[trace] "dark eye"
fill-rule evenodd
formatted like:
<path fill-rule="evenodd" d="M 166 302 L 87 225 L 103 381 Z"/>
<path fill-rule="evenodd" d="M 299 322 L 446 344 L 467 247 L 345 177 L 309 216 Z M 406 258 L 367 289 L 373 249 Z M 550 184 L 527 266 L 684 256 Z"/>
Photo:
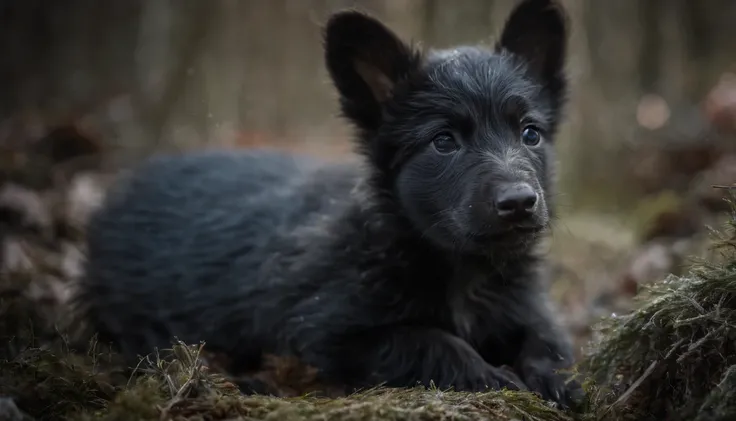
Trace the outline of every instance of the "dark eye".
<path fill-rule="evenodd" d="M 522 142 L 528 146 L 537 146 L 541 141 L 542 137 L 539 131 L 535 127 L 531 126 L 526 126 L 522 131 L 521 136 Z"/>
<path fill-rule="evenodd" d="M 452 134 L 445 132 L 439 134 L 434 138 L 432 142 L 433 146 L 438 153 L 443 154 L 450 154 L 456 152 L 459 148 L 459 146 Z"/>

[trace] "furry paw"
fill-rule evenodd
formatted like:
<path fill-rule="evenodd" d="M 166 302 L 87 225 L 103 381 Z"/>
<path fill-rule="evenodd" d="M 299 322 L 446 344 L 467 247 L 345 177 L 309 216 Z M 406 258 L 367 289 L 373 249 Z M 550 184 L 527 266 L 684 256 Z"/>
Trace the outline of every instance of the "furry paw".
<path fill-rule="evenodd" d="M 504 388 L 511 390 L 526 390 L 526 386 L 522 381 L 512 370 L 505 368 L 499 368 L 487 365 L 477 372 L 471 375 L 457 377 L 452 385 L 456 391 L 465 391 L 478 392 L 492 390 L 500 390 Z"/>
<path fill-rule="evenodd" d="M 554 401 L 566 409 L 572 408 L 576 406 L 582 401 L 584 394 L 582 387 L 578 381 L 573 379 L 569 379 L 569 375 L 562 372 L 557 372 L 555 365 L 552 361 L 544 360 L 537 360 L 527 363 L 521 370 L 521 375 L 529 390 L 540 394 L 543 399 Z"/>

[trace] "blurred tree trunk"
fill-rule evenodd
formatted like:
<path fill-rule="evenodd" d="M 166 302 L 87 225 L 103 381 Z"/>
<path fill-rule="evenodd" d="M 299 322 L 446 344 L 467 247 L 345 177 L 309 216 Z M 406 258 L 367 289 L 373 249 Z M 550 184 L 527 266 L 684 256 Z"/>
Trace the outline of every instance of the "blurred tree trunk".
<path fill-rule="evenodd" d="M 594 2 L 579 1 L 576 12 L 582 30 L 585 34 L 584 41 L 578 45 L 579 60 L 588 64 L 584 75 L 573 79 L 577 95 L 570 111 L 580 113 L 580 118 L 577 130 L 574 134 L 575 144 L 570 146 L 571 158 L 564 161 L 567 166 L 565 182 L 569 185 L 574 202 L 583 197 L 596 203 L 615 202 L 625 187 L 610 182 L 611 174 L 617 174 L 621 164 L 616 158 L 623 146 L 633 138 L 635 128 L 630 122 L 635 121 L 636 105 L 641 94 L 638 83 L 631 83 L 639 78 L 639 53 L 645 33 L 640 23 L 639 6 L 636 2 L 627 1 L 609 2 L 598 1 Z"/>

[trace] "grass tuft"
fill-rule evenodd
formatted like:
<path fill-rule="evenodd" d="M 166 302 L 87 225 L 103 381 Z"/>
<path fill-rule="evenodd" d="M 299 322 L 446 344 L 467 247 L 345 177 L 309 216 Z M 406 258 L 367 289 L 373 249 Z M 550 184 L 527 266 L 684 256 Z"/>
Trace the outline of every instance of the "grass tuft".
<path fill-rule="evenodd" d="M 676 415 L 682 419 L 706 419 L 703 411 L 713 411 L 716 415 L 733 413 L 736 409 L 736 400 L 720 401 L 718 397 L 725 393 L 719 385 L 733 383 L 733 368 L 736 363 L 736 206 L 723 231 L 713 231 L 714 240 L 710 258 L 696 260 L 684 276 L 671 276 L 646 288 L 637 296 L 638 308 L 630 314 L 606 319 L 597 328 L 597 338 L 580 369 L 591 376 L 591 389 L 600 419 L 625 420 L 670 419 Z"/>

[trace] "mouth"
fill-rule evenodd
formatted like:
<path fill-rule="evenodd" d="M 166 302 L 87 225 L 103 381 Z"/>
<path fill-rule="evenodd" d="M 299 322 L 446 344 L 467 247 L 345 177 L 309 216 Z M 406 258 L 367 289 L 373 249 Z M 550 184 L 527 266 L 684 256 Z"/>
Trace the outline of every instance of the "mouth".
<path fill-rule="evenodd" d="M 511 243 L 524 242 L 539 235 L 544 232 L 545 227 L 541 225 L 516 225 L 503 229 L 477 233 L 473 235 L 475 241 L 484 243 L 491 242 L 498 242 Z"/>
<path fill-rule="evenodd" d="M 522 234 L 536 234 L 540 233 L 544 231 L 544 226 L 540 225 L 534 225 L 530 226 L 515 226 L 508 229 L 508 232 Z"/>

